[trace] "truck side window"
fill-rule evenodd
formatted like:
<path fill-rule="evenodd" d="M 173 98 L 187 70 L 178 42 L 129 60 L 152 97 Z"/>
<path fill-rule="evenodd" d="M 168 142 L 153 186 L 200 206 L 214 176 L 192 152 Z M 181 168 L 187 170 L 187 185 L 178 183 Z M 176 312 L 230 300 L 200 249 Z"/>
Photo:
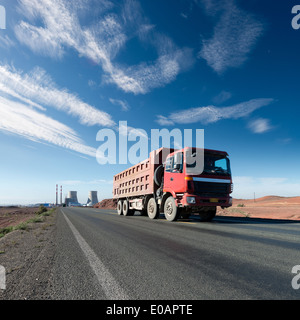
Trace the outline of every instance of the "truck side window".
<path fill-rule="evenodd" d="M 174 156 L 167 158 L 166 163 L 165 171 L 168 172 L 172 172 L 173 166 L 173 164 Z"/>
<path fill-rule="evenodd" d="M 173 169 L 172 172 L 183 172 L 183 153 L 181 152 L 179 152 L 174 155 Z"/>

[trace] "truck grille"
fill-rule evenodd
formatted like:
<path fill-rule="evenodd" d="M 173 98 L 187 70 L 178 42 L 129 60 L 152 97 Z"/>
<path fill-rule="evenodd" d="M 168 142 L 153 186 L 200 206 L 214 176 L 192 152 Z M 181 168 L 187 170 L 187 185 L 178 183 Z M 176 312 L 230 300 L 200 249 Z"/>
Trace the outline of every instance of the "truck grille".
<path fill-rule="evenodd" d="M 230 190 L 229 191 L 230 184 L 228 183 L 222 183 L 204 182 L 194 181 L 194 193 L 199 195 L 206 196 L 211 196 L 226 197 L 228 194 Z"/>

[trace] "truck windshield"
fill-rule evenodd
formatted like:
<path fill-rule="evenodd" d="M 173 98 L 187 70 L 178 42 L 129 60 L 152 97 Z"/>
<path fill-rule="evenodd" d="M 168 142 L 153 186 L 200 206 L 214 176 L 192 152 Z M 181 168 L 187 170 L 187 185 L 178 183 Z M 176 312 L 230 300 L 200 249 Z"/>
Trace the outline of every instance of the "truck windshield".
<path fill-rule="evenodd" d="M 230 164 L 230 163 L 229 159 L 225 156 L 215 154 L 211 154 L 205 153 L 204 156 L 204 165 L 203 174 L 220 175 L 231 175 Z M 195 158 L 197 154 L 193 153 L 186 153 L 186 157 L 190 157 L 190 159 L 186 159 L 186 173 L 189 174 L 197 174 L 197 172 L 195 172 L 196 165 L 195 160 L 193 163 L 193 158 Z"/>

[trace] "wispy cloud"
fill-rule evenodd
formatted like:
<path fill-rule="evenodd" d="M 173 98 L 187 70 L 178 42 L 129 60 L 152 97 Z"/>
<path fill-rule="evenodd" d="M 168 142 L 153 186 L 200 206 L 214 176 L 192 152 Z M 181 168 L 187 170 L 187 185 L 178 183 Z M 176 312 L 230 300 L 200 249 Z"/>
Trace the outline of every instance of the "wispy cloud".
<path fill-rule="evenodd" d="M 263 32 L 263 24 L 255 17 L 251 14 L 240 8 L 236 5 L 234 0 L 224 1 L 221 5 L 212 0 L 196 0 L 204 5 L 204 6 L 208 15 L 218 17 L 219 20 L 214 29 L 214 32 L 212 38 L 203 40 L 203 46 L 198 56 L 206 60 L 207 64 L 215 71 L 220 74 L 224 72 L 229 68 L 243 65 L 252 49 Z M 221 11 L 221 15 L 216 15 Z"/>
<path fill-rule="evenodd" d="M 70 93 L 67 89 L 62 89 L 58 88 L 49 75 L 42 69 L 37 67 L 30 74 L 25 74 L 10 67 L 5 65 L 0 65 L 0 92 L 17 99 L 39 109 L 45 110 L 45 106 L 56 108 L 58 110 L 63 111 L 75 117 L 79 118 L 80 123 L 89 126 L 93 125 L 112 126 L 115 124 L 110 115 L 84 102 L 74 94 Z"/>
<path fill-rule="evenodd" d="M 248 126 L 250 130 L 254 133 L 255 133 L 259 134 L 264 133 L 271 130 L 272 128 L 271 124 L 270 126 L 270 121 L 269 119 L 259 118 L 254 120 L 253 120 L 249 122 Z"/>
<path fill-rule="evenodd" d="M 223 103 L 228 100 L 232 97 L 232 94 L 230 92 L 222 90 L 218 95 L 214 97 L 212 101 L 216 104 L 220 104 Z"/>
<path fill-rule="evenodd" d="M 249 115 L 256 110 L 264 106 L 268 105 L 274 101 L 273 99 L 254 99 L 227 107 L 206 106 L 204 107 L 192 108 L 180 111 L 174 112 L 167 117 L 161 115 L 157 116 L 157 122 L 162 125 L 174 125 L 175 123 L 182 124 L 194 123 L 198 122 L 203 124 L 207 124 L 214 123 L 221 120 L 226 119 L 237 119 L 245 117 Z"/>
<path fill-rule="evenodd" d="M 1 35 L 0 33 L 0 47 L 7 49 L 11 47 L 15 46 L 15 42 L 12 40 L 11 39 L 8 35 Z"/>
<path fill-rule="evenodd" d="M 70 5 L 66 0 L 19 0 L 21 9 L 28 21 L 21 21 L 15 28 L 16 35 L 20 42 L 24 43 L 35 52 L 59 59 L 65 55 L 67 47 L 77 51 L 79 55 L 90 59 L 101 66 L 105 74 L 104 81 L 115 84 L 124 91 L 136 94 L 145 94 L 154 88 L 161 87 L 173 81 L 180 72 L 184 71 L 187 65 L 187 61 L 192 60 L 191 51 L 185 48 L 179 49 L 169 38 L 165 37 L 169 44 L 168 47 L 160 45 L 167 43 L 160 43 L 158 34 L 152 32 L 151 36 L 158 52 L 158 58 L 152 62 L 142 63 L 130 67 L 118 64 L 114 61 L 116 56 L 129 38 L 126 33 L 134 24 L 136 36 L 143 40 L 154 28 L 144 16 L 138 2 L 133 0 L 127 0 L 123 7 L 121 16 L 111 13 L 106 13 L 99 22 L 90 26 L 82 26 L 78 17 L 79 7 L 74 4 Z M 40 18 L 43 22 L 43 26 L 38 25 Z"/>
<path fill-rule="evenodd" d="M 124 123 L 120 123 L 119 125 L 120 126 L 115 128 L 119 133 L 120 135 L 125 136 L 131 136 L 131 138 L 141 137 L 149 140 L 147 132 L 143 129 L 131 127 Z"/>
<path fill-rule="evenodd" d="M 96 149 L 85 144 L 73 129 L 39 112 L 24 104 L 0 97 L 0 130 L 6 133 L 17 135 L 29 140 L 41 143 L 46 143 L 78 152 L 82 154 L 94 157 L 96 156 Z"/>
<path fill-rule="evenodd" d="M 130 108 L 129 103 L 128 105 L 127 101 L 120 100 L 118 99 L 114 99 L 110 98 L 109 101 L 114 105 L 118 105 L 122 107 L 120 108 L 124 111 L 128 111 Z"/>
<path fill-rule="evenodd" d="M 172 115 L 171 113 L 170 118 L 165 117 L 167 116 L 158 115 L 156 121 L 158 123 L 163 126 L 168 126 L 173 125 L 175 124 L 175 120 L 170 119 L 174 117 Z"/>
<path fill-rule="evenodd" d="M 0 65 L 0 92 L 2 96 L 0 99 L 0 130 L 6 133 L 14 134 L 33 141 L 57 146 L 86 155 L 96 157 L 96 149 L 85 144 L 73 129 L 54 119 L 46 115 L 46 107 L 52 107 L 78 118 L 80 123 L 88 126 L 95 125 L 107 126 L 114 128 L 116 125 L 110 115 L 84 102 L 74 94 L 65 89 L 58 88 L 49 75 L 42 69 L 37 67 L 30 73 L 24 73 L 6 65 Z"/>

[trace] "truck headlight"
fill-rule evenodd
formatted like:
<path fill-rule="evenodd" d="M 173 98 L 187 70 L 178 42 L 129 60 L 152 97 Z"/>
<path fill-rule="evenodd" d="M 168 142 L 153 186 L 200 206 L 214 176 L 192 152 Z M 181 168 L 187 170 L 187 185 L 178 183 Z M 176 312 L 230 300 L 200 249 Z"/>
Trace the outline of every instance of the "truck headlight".
<path fill-rule="evenodd" d="M 230 193 L 234 192 L 233 191 L 233 183 L 231 183 L 230 189 Z"/>
<path fill-rule="evenodd" d="M 191 204 L 195 204 L 196 202 L 196 201 L 195 197 L 187 197 L 187 203 Z"/>

